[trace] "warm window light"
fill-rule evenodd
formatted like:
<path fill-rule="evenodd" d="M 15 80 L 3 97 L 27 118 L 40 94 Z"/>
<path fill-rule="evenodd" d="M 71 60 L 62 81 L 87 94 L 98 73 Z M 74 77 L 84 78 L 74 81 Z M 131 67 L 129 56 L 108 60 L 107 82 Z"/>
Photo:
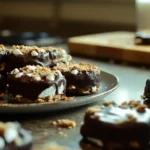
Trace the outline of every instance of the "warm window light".
<path fill-rule="evenodd" d="M 143 3 L 150 3 L 150 0 L 137 0 L 138 2 Z"/>

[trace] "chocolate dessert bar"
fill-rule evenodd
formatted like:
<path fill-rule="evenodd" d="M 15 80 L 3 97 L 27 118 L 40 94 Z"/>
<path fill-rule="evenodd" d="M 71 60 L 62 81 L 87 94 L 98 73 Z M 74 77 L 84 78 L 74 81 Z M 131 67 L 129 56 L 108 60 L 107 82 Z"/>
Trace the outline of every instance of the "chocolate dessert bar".
<path fill-rule="evenodd" d="M 81 128 L 81 133 L 84 139 L 85 139 L 99 146 L 107 149 L 111 149 L 116 148 L 121 149 L 125 148 L 126 150 L 131 148 L 132 149 L 146 149 L 150 140 L 150 110 L 146 108 L 146 105 L 139 105 L 135 108 L 130 109 L 130 108 L 123 109 L 115 106 L 111 106 L 105 107 L 102 110 L 101 108 L 97 106 L 98 107 L 89 108 L 86 113 L 84 120 L 84 123 Z"/>
<path fill-rule="evenodd" d="M 100 84 L 100 70 L 99 68 L 94 66 L 90 64 L 84 63 L 80 62 L 82 63 L 77 64 L 73 62 L 72 63 L 59 66 L 52 68 L 55 70 L 60 70 L 60 71 L 65 77 L 67 81 L 67 85 L 66 92 L 68 93 L 80 95 L 86 95 L 98 92 L 98 91 Z"/>
<path fill-rule="evenodd" d="M 28 46 L 13 46 L 12 48 L 7 50 L 8 51 L 6 63 L 7 63 L 7 70 L 8 72 L 16 68 L 25 67 L 23 66 L 30 65 L 39 65 L 45 67 L 51 67 L 52 64 L 53 66 L 53 60 L 59 58 L 68 58 L 68 56 L 65 50 L 61 49 L 62 48 L 46 47 Z"/>
<path fill-rule="evenodd" d="M 29 133 L 29 132 L 22 128 L 21 127 L 19 123 L 8 122 L 6 123 L 0 122 L 0 150 L 31 150 L 32 148 L 32 137 Z"/>
<path fill-rule="evenodd" d="M 150 33 L 138 32 L 135 34 L 135 44 L 138 45 L 150 45 Z"/>
<path fill-rule="evenodd" d="M 49 68 L 39 66 L 35 66 L 29 65 L 28 66 L 18 69 L 17 68 L 11 71 L 8 75 L 8 85 L 9 83 L 8 92 L 11 96 L 12 95 L 13 100 L 20 102 L 28 102 L 45 101 L 49 101 L 53 99 L 56 95 L 62 95 L 65 93 L 66 87 L 66 81 L 64 77 L 59 70 L 53 70 L 53 71 Z"/>
<path fill-rule="evenodd" d="M 5 65 L 6 67 L 5 61 L 6 53 L 7 55 L 6 48 L 3 46 L 5 45 L 0 45 L 0 94 L 4 92 L 5 92 L 7 83 L 7 79 L 6 75 L 7 77 L 6 70 Z"/>

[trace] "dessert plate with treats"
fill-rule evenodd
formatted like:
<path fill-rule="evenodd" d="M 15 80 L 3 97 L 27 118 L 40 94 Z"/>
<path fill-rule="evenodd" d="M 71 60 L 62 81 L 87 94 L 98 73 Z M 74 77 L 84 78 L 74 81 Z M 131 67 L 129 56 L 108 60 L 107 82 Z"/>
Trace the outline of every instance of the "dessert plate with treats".
<path fill-rule="evenodd" d="M 91 64 L 80 62 L 81 63 L 76 63 L 72 61 L 72 57 L 60 48 L 46 47 L 40 47 L 32 46 L 34 47 L 22 46 L 13 46 L 12 49 L 7 49 L 3 46 L 0 46 L 0 55 L 1 57 L 0 62 L 1 66 L 0 71 L 0 90 L 1 96 L 3 100 L 0 101 L 0 113 L 24 113 L 39 112 L 54 111 L 76 107 L 95 102 L 100 100 L 112 92 L 118 87 L 119 81 L 116 76 L 100 70 L 100 68 Z"/>

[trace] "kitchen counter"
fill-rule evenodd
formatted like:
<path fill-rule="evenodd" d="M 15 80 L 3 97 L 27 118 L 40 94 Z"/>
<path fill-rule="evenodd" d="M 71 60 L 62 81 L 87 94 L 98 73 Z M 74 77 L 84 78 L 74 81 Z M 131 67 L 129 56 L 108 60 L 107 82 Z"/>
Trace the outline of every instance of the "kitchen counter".
<path fill-rule="evenodd" d="M 67 146 L 71 150 L 81 150 L 79 149 L 88 150 L 96 150 L 100 149 L 87 143 L 83 141 L 82 142 L 82 138 L 80 134 L 80 129 L 86 109 L 90 106 L 93 105 L 99 105 L 104 100 L 100 100 L 99 102 L 93 104 L 80 107 L 57 112 L 49 112 L 41 114 L 29 114 L 21 115 L 17 114 L 13 115 L 0 115 L 0 119 L 4 121 L 9 121 L 13 120 L 18 121 L 21 123 L 24 128 L 29 130 L 32 132 L 34 141 L 34 146 L 35 150 L 40 148 L 41 147 L 45 144 L 47 144 L 51 142 L 56 142 L 61 145 Z M 95 60 L 76 57 L 74 57 L 74 60 L 80 62 L 80 61 L 84 61 L 100 67 L 102 71 L 103 70 L 110 73 L 114 74 L 118 76 L 120 81 L 120 85 L 118 89 L 104 99 L 105 100 L 113 100 L 118 103 L 121 103 L 122 101 L 129 100 L 139 100 L 144 88 L 146 79 L 150 77 L 150 70 L 145 68 L 146 67 L 138 66 L 130 66 L 126 64 L 115 64 L 111 61 L 112 62 L 105 62 L 100 60 Z M 70 129 L 62 129 L 52 126 L 51 123 L 53 120 L 57 120 L 58 119 L 70 119 L 75 121 L 77 125 L 76 128 Z M 60 132 L 64 132 L 65 136 L 60 134 Z"/>

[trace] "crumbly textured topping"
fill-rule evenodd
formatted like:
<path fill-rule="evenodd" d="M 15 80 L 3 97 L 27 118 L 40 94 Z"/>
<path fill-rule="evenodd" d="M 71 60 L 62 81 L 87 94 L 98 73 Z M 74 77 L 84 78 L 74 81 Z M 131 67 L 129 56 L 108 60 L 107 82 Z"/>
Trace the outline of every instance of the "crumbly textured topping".
<path fill-rule="evenodd" d="M 23 76 L 27 76 L 33 79 L 33 80 L 40 81 L 44 80 L 45 82 L 45 80 L 50 81 L 54 81 L 56 77 L 62 77 L 62 75 L 60 71 L 58 70 L 52 70 L 49 68 L 38 66 L 28 65 L 22 68 L 17 69 L 17 68 L 11 71 L 12 76 L 13 75 L 15 75 L 16 78 L 19 78 Z"/>
<path fill-rule="evenodd" d="M 70 64 L 71 59 L 72 61 L 72 56 L 71 55 L 67 55 L 66 58 L 60 58 L 53 60 L 57 65 L 58 66 L 59 65 Z"/>
<path fill-rule="evenodd" d="M 76 123 L 74 121 L 67 119 L 63 119 L 61 120 L 53 121 L 51 124 L 54 126 L 65 128 L 67 128 L 71 129 L 76 127 Z"/>
<path fill-rule="evenodd" d="M 129 114 L 127 116 L 128 121 L 131 122 L 136 122 L 137 119 L 133 116 L 134 115 Z"/>
<path fill-rule="evenodd" d="M 141 106 L 141 101 L 139 100 L 132 100 L 128 102 L 126 101 L 125 101 L 119 106 L 122 108 L 126 108 L 130 107 L 131 108 L 135 108 L 139 106 L 140 104 Z"/>
<path fill-rule="evenodd" d="M 97 112 L 101 112 L 101 108 L 98 106 L 92 106 L 94 107 L 90 107 L 87 109 L 87 113 L 91 115 L 92 114 L 96 113 Z"/>
<path fill-rule="evenodd" d="M 30 99 L 26 98 L 21 95 L 16 95 L 16 97 L 12 97 L 13 100 L 19 103 L 46 103 L 44 102 L 48 103 L 46 102 L 51 103 L 55 103 L 61 100 L 62 101 L 71 101 L 75 98 L 73 97 L 68 97 L 64 95 L 60 95 L 50 96 L 43 98 L 39 98 L 34 101 Z"/>
<path fill-rule="evenodd" d="M 75 75 L 79 73 L 81 71 L 95 71 L 99 73 L 100 73 L 100 68 L 87 63 L 79 62 L 81 63 L 77 64 L 74 62 L 72 62 L 72 63 L 59 66 L 52 68 L 55 70 L 59 70 L 63 72 L 70 72 Z"/>
<path fill-rule="evenodd" d="M 144 105 L 140 105 L 137 107 L 137 111 L 141 113 L 142 113 L 146 111 L 147 105 L 143 104 Z"/>
<path fill-rule="evenodd" d="M 43 47 L 31 46 L 17 45 L 13 45 L 11 50 L 10 48 L 8 51 L 8 52 L 13 54 L 16 55 L 25 55 L 23 54 L 28 55 L 30 54 L 32 56 L 38 56 L 40 52 L 41 53 L 54 52 L 55 52 L 63 56 L 67 55 L 66 51 L 61 48 L 49 47 Z"/>
<path fill-rule="evenodd" d="M 104 104 L 102 105 L 107 106 L 112 106 L 116 104 L 112 101 L 106 101 L 102 103 Z"/>
<path fill-rule="evenodd" d="M 0 44 L 0 51 L 5 51 L 6 49 L 4 45 Z"/>

